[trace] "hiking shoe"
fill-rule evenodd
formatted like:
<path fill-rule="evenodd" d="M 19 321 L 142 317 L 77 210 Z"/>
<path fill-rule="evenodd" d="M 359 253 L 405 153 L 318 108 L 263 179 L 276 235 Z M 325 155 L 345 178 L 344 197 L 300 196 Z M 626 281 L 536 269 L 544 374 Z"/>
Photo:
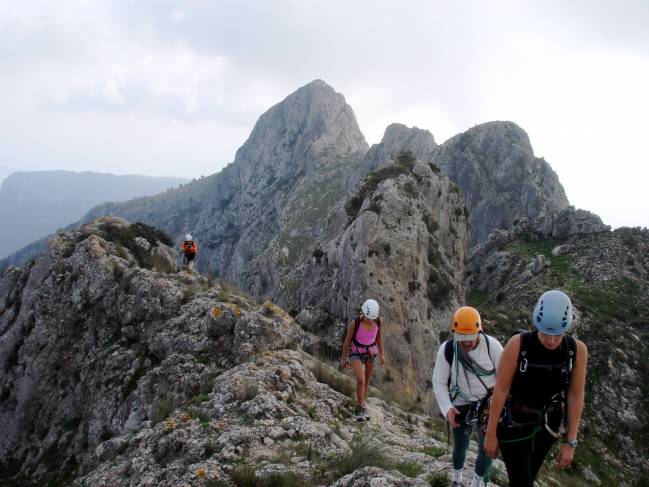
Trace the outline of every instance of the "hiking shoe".
<path fill-rule="evenodd" d="M 356 413 L 355 413 L 357 422 L 361 422 L 363 421 L 367 418 L 366 417 L 365 409 L 361 407 L 357 407 L 356 409 Z"/>
<path fill-rule="evenodd" d="M 463 486 L 462 482 L 456 481 L 452 481 L 451 486 L 452 487 L 463 487 Z"/>
<path fill-rule="evenodd" d="M 361 409 L 363 409 L 364 415 L 364 419 L 367 421 L 371 420 L 367 410 L 365 406 Z"/>

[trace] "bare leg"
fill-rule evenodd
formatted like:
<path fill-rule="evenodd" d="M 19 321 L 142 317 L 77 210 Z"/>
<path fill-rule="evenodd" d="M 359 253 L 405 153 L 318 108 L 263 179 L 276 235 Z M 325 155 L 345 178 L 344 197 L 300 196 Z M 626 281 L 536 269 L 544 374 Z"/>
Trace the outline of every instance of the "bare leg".
<path fill-rule="evenodd" d="M 372 374 L 374 366 L 374 363 L 370 362 L 365 363 L 364 377 L 365 381 L 364 385 L 363 404 L 364 405 L 365 400 L 367 396 L 367 393 L 369 385 L 369 380 Z"/>
<path fill-rule="evenodd" d="M 357 394 L 357 406 L 362 407 L 364 403 L 365 397 L 366 386 L 365 385 L 365 371 L 362 362 L 359 360 L 355 360 L 350 362 L 356 378 L 357 386 L 356 392 Z"/>

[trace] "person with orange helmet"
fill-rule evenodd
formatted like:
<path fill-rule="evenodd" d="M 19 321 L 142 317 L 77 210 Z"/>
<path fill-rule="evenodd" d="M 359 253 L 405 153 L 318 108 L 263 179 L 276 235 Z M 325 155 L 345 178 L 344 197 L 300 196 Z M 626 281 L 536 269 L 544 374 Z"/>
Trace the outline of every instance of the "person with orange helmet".
<path fill-rule="evenodd" d="M 452 337 L 443 343 L 438 350 L 432 378 L 434 392 L 440 411 L 453 429 L 453 445 L 452 460 L 453 466 L 452 487 L 463 485 L 462 478 L 466 453 L 473 430 L 478 426 L 478 455 L 471 487 L 486 485 L 486 477 L 491 460 L 486 455 L 483 447 L 486 424 L 481 424 L 481 412 L 491 394 L 496 381 L 496 370 L 503 348 L 499 341 L 483 332 L 480 314 L 474 307 L 462 306 L 454 313 L 452 324 Z"/>

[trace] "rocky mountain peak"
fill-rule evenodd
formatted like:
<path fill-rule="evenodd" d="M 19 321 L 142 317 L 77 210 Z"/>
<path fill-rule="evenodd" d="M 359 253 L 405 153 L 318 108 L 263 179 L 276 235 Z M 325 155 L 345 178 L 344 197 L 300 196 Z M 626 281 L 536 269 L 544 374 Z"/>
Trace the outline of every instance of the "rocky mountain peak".
<path fill-rule="evenodd" d="M 271 177 L 288 173 L 299 174 L 322 162 L 323 158 L 333 158 L 337 155 L 359 153 L 363 154 L 368 150 L 368 146 L 360 130 L 352 109 L 346 102 L 344 96 L 336 91 L 322 80 L 316 80 L 302 87 L 271 108 L 261 116 L 255 125 L 249 138 L 237 152 L 235 162 L 241 164 L 241 182 L 248 185 L 258 173 L 271 173 Z"/>
<path fill-rule="evenodd" d="M 546 214 L 554 213 L 569 206 L 568 200 L 556 174 L 544 159 L 535 157 L 526 132 L 512 122 L 495 121 L 476 126 L 450 139 L 433 151 L 432 158 L 463 191 L 470 218 L 472 245 L 485 240 L 492 230 L 510 228 L 514 221 L 522 217 L 533 218 Z"/>
<path fill-rule="evenodd" d="M 399 123 L 392 123 L 386 129 L 383 137 L 380 143 L 372 145 L 357 169 L 352 179 L 353 184 L 358 183 L 367 174 L 387 165 L 391 164 L 394 156 L 403 151 L 409 151 L 418 161 L 426 161 L 430 160 L 430 155 L 436 146 L 434 136 L 427 130 L 420 129 L 416 127 L 411 128 Z"/>

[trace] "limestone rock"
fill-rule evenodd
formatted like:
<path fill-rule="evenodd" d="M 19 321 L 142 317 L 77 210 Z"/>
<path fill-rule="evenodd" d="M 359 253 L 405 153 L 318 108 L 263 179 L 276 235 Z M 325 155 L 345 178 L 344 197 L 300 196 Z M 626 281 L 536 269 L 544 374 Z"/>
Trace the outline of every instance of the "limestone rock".
<path fill-rule="evenodd" d="M 574 246 L 569 244 L 562 244 L 564 245 L 559 245 L 553 248 L 551 252 L 552 257 L 557 257 L 561 255 L 563 255 L 570 252 L 574 249 Z"/>
<path fill-rule="evenodd" d="M 556 174 L 544 159 L 535 157 L 527 134 L 515 124 L 510 122 L 489 122 L 475 127 L 450 139 L 433 151 L 430 157 L 462 190 L 468 210 L 471 229 L 471 241 L 473 245 L 483 242 L 492 231 L 498 229 L 507 229 L 520 217 L 532 218 L 561 210 L 568 207 L 568 201 Z"/>
<path fill-rule="evenodd" d="M 408 151 L 417 161 L 427 162 L 430 158 L 431 153 L 437 145 L 432 134 L 429 131 L 420 129 L 416 127 L 410 128 L 398 123 L 393 123 L 386 128 L 384 135 L 380 143 L 372 146 L 367 153 L 355 172 L 351 182 L 352 186 L 358 184 L 364 176 L 376 170 L 391 164 L 395 156 L 401 152 Z"/>
<path fill-rule="evenodd" d="M 413 400 L 426 404 L 430 403 L 430 372 L 435 355 L 429 352 L 439 345 L 439 333 L 446 330 L 453 310 L 463 299 L 463 268 L 468 242 L 468 229 L 460 192 L 451 181 L 428 164 L 411 160 L 403 165 L 393 164 L 368 175 L 356 193 L 349 196 L 331 215 L 325 239 L 319 246 L 318 258 L 305 268 L 301 279 L 304 291 L 301 301 L 310 314 L 317 316 L 324 312 L 330 317 L 326 322 L 333 331 L 321 333 L 325 348 L 339 351 L 348 325 L 357 314 L 362 302 L 369 297 L 378 300 L 385 325 L 382 330 L 386 353 L 386 368 L 378 372 L 388 387 Z"/>

